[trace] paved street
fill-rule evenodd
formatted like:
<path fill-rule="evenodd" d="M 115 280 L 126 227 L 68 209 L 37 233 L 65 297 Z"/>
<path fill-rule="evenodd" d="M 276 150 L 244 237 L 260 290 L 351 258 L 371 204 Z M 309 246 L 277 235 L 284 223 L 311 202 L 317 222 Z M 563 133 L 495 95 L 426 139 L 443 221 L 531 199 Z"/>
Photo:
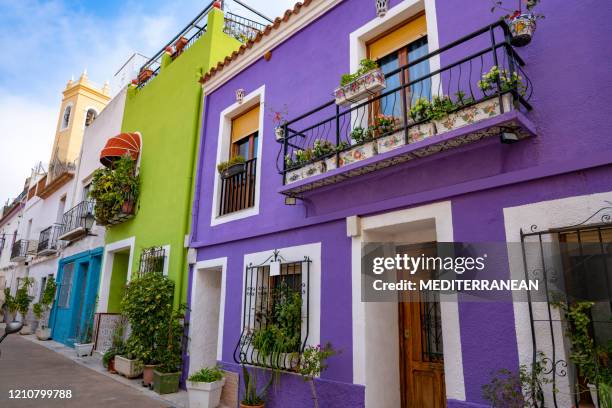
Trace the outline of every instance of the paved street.
<path fill-rule="evenodd" d="M 53 351 L 25 339 L 18 335 L 10 335 L 0 346 L 0 407 L 85 407 L 89 408 L 100 407 L 110 408 L 121 407 L 137 408 L 142 407 L 170 407 L 170 404 L 148 397 L 140 391 L 74 362 Z M 29 390 L 72 390 L 72 399 L 10 399 L 9 390 Z"/>

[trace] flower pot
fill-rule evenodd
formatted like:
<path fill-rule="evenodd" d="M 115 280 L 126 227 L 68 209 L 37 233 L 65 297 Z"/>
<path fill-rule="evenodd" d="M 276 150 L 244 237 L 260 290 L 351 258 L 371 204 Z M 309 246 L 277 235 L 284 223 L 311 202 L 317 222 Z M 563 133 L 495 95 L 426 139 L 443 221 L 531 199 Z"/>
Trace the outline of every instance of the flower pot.
<path fill-rule="evenodd" d="M 111 373 L 115 373 L 116 371 L 114 367 L 115 358 L 114 357 L 110 359 L 107 366 L 107 371 Z"/>
<path fill-rule="evenodd" d="M 295 182 L 301 180 L 303 177 L 303 173 L 302 168 L 297 168 L 286 173 L 286 182 L 287 184 Z"/>
<path fill-rule="evenodd" d="M 279 141 L 283 139 L 285 135 L 285 131 L 284 128 L 285 127 L 279 126 L 275 128 L 275 136 L 277 141 Z"/>
<path fill-rule="evenodd" d="M 94 345 L 94 343 L 78 343 L 74 342 L 74 347 L 77 357 L 85 357 L 90 355 L 93 349 Z"/>
<path fill-rule="evenodd" d="M 187 381 L 187 385 L 189 404 L 189 408 L 215 408 L 219 406 L 221 396 L 222 388 L 225 383 L 225 377 L 220 380 L 212 383 Z"/>
<path fill-rule="evenodd" d="M 317 161 L 319 162 L 312 163 L 307 165 L 302 168 L 302 174 L 303 178 L 306 178 L 314 176 L 320 174 L 324 173 L 326 170 L 325 166 L 324 161 Z"/>
<path fill-rule="evenodd" d="M 326 171 L 328 171 L 336 169 L 337 167 L 336 155 L 334 155 L 326 159 L 325 160 L 325 165 Z"/>
<path fill-rule="evenodd" d="M 175 42 L 175 46 L 176 52 L 177 54 L 183 51 L 184 47 L 188 44 L 188 39 L 185 37 L 181 37 Z"/>
<path fill-rule="evenodd" d="M 435 129 L 434 124 L 430 122 L 420 124 L 413 126 L 411 126 L 408 131 L 409 141 L 411 143 L 421 141 L 435 134 Z"/>
<path fill-rule="evenodd" d="M 142 83 L 145 82 L 153 76 L 153 70 L 149 69 L 145 69 L 141 71 L 138 76 L 138 83 Z"/>
<path fill-rule="evenodd" d="M 405 137 L 403 131 L 399 131 L 390 135 L 382 137 L 377 140 L 377 150 L 379 154 L 387 152 L 397 148 L 401 146 L 405 145 Z"/>
<path fill-rule="evenodd" d="M 522 14 L 508 21 L 509 30 L 512 36 L 511 40 L 511 44 L 515 46 L 520 47 L 524 46 L 530 43 L 532 39 L 533 34 L 536 28 L 536 20 L 533 14 Z"/>
<path fill-rule="evenodd" d="M 35 332 L 37 339 L 43 341 L 49 340 L 51 336 L 51 329 L 47 327 L 42 328 L 40 326 Z"/>
<path fill-rule="evenodd" d="M 498 97 L 494 97 L 468 107 L 463 108 L 440 119 L 434 120 L 436 131 L 439 134 L 484 120 L 501 114 Z M 514 109 L 511 93 L 505 93 L 502 98 L 505 113 Z"/>
<path fill-rule="evenodd" d="M 133 214 L 134 212 L 135 204 L 133 200 L 127 200 L 123 202 L 121 208 L 121 212 L 124 214 Z"/>
<path fill-rule="evenodd" d="M 247 405 L 241 402 L 240 404 L 240 408 L 263 408 L 265 407 L 265 403 L 263 403 L 259 405 Z"/>
<path fill-rule="evenodd" d="M 138 360 L 132 360 L 122 356 L 115 356 L 114 363 L 114 367 L 117 372 L 127 378 L 135 378 L 141 375 L 143 371 L 143 364 Z"/>
<path fill-rule="evenodd" d="M 340 166 L 343 166 L 366 159 L 371 157 L 376 154 L 376 146 L 375 142 L 370 142 L 354 147 L 351 149 L 340 153 Z"/>
<path fill-rule="evenodd" d="M 377 93 L 386 87 L 384 74 L 380 68 L 376 68 L 364 74 L 350 83 L 335 89 L 334 94 L 336 104 L 341 105 L 348 105 L 352 103 L 356 103 L 364 99 L 370 95 Z"/>
<path fill-rule="evenodd" d="M 221 176 L 223 179 L 227 179 L 232 177 L 245 171 L 245 163 L 237 163 L 228 167 L 224 170 L 221 172 Z"/>
<path fill-rule="evenodd" d="M 19 334 L 24 335 L 28 335 L 32 334 L 32 329 L 30 325 L 28 324 L 24 324 L 19 332 Z"/>
<path fill-rule="evenodd" d="M 158 365 L 146 365 L 146 363 L 143 367 L 143 376 L 142 385 L 147 387 L 151 385 L 153 383 L 154 371 L 157 366 Z"/>
<path fill-rule="evenodd" d="M 163 394 L 174 393 L 178 392 L 179 386 L 180 372 L 170 373 L 161 373 L 154 369 L 153 378 L 153 388 L 156 393 Z"/>

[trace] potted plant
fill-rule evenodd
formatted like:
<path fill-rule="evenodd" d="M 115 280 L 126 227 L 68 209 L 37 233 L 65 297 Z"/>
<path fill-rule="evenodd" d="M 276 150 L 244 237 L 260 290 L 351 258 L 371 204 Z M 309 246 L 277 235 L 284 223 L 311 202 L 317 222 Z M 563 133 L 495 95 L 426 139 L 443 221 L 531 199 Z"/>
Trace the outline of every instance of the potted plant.
<path fill-rule="evenodd" d="M 400 119 L 391 115 L 378 114 L 374 120 L 373 132 L 377 142 L 377 150 L 378 154 L 388 152 L 405 144 L 405 138 L 403 132 L 396 130 L 400 128 Z"/>
<path fill-rule="evenodd" d="M 140 179 L 136 171 L 136 163 L 129 155 L 125 155 L 114 162 L 112 168 L 103 167 L 95 171 L 92 178 L 91 189 L 89 195 L 96 202 L 94 213 L 97 225 L 112 225 L 119 221 L 135 214 L 135 205 L 139 192 Z"/>
<path fill-rule="evenodd" d="M 114 368 L 117 373 L 122 375 L 127 378 L 136 378 L 142 375 L 143 369 L 143 365 L 141 361 L 128 349 L 123 353 L 115 355 L 114 360 Z"/>
<path fill-rule="evenodd" d="M 177 55 L 183 51 L 184 47 L 188 44 L 188 40 L 186 37 L 182 36 L 175 42 L 175 47 L 176 53 Z"/>
<path fill-rule="evenodd" d="M 18 309 L 18 305 L 14 296 L 11 295 L 9 287 L 5 287 L 3 293 L 4 291 L 4 304 L 8 313 L 6 320 L 10 322 L 16 320 L 16 313 Z"/>
<path fill-rule="evenodd" d="M 348 150 L 345 150 L 340 153 L 339 161 L 341 166 L 343 166 L 362 160 L 372 157 L 377 153 L 377 146 L 374 142 L 374 135 L 375 127 L 372 126 L 365 128 L 358 126 L 351 131 L 350 136 L 353 142 L 353 147 Z"/>
<path fill-rule="evenodd" d="M 270 109 L 270 113 L 275 132 L 275 137 L 277 141 L 281 141 L 285 136 L 285 130 L 284 126 L 287 122 L 286 117 L 288 113 L 287 105 L 283 105 L 283 110 Z"/>
<path fill-rule="evenodd" d="M 435 128 L 431 119 L 431 104 L 429 100 L 425 98 L 418 98 L 411 107 L 409 113 L 409 125 L 408 134 L 409 142 L 417 142 L 422 140 L 435 134 Z"/>
<path fill-rule="evenodd" d="M 32 329 L 31 325 L 26 322 L 27 316 L 31 302 L 33 298 L 29 294 L 29 290 L 33 283 L 33 279 L 27 277 L 22 279 L 20 285 L 17 290 L 14 298 L 16 303 L 17 310 L 21 314 L 22 320 L 24 324 L 22 328 L 19 333 L 23 335 L 27 335 L 32 334 Z"/>
<path fill-rule="evenodd" d="M 150 68 L 145 68 L 140 71 L 138 75 L 138 84 L 144 83 L 152 77 L 154 73 Z"/>
<path fill-rule="evenodd" d="M 50 276 L 47 280 L 42 294 L 41 301 L 33 306 L 33 311 L 39 321 L 39 325 L 35 332 L 37 339 L 44 341 L 50 339 L 51 335 L 51 330 L 48 326 L 48 313 L 55 298 L 57 285 L 53 276 Z"/>
<path fill-rule="evenodd" d="M 313 404 L 315 408 L 319 408 L 318 400 L 318 396 L 316 391 L 316 387 L 314 379 L 320 375 L 327 367 L 326 360 L 336 353 L 329 342 L 323 348 L 319 345 L 315 346 L 307 346 L 304 350 L 300 362 L 298 371 L 302 378 L 310 384 L 310 387 L 313 398 Z"/>
<path fill-rule="evenodd" d="M 313 151 L 313 155 L 315 159 L 319 160 L 323 160 L 324 164 L 324 171 L 332 170 L 336 168 L 336 157 L 335 159 L 336 146 L 328 140 L 322 139 L 318 139 L 314 141 Z"/>
<path fill-rule="evenodd" d="M 170 306 L 167 317 L 162 322 L 160 329 L 155 334 L 157 359 L 160 363 L 155 369 L 153 373 L 153 387 L 154 391 L 160 394 L 165 394 L 178 392 L 181 373 L 182 355 L 182 341 L 184 329 L 182 323 L 185 315 L 186 305 L 182 305 L 178 310 L 172 311 Z"/>
<path fill-rule="evenodd" d="M 533 13 L 534 9 L 538 4 L 540 0 L 518 0 L 518 9 L 513 11 L 502 6 L 503 2 L 500 0 L 493 0 L 493 6 L 490 11 L 494 13 L 497 9 L 501 9 L 511 13 L 502 17 L 507 21 L 510 32 L 512 36 L 511 40 L 511 44 L 515 46 L 520 47 L 527 45 L 531 42 L 534 33 L 536 29 L 536 20 L 545 18 L 543 14 Z M 527 13 L 523 13 L 522 8 L 522 3 L 524 2 Z"/>
<path fill-rule="evenodd" d="M 225 383 L 224 373 L 218 365 L 214 367 L 207 367 L 200 370 L 189 376 L 187 383 L 188 396 L 189 400 L 189 407 L 194 408 L 215 408 L 219 406 L 221 396 L 222 388 Z"/>
<path fill-rule="evenodd" d="M 358 102 L 371 95 L 378 92 L 386 87 L 385 78 L 384 74 L 376 62 L 369 59 L 364 59 L 360 61 L 360 67 L 355 73 L 342 75 L 339 87 L 334 90 L 334 95 L 336 104 L 341 105 L 346 105 Z"/>
<path fill-rule="evenodd" d="M 313 154 L 312 149 L 308 148 L 303 150 L 294 150 L 292 154 L 285 157 L 285 164 L 288 171 L 286 174 L 286 179 L 288 183 L 294 182 L 304 178 L 304 165 L 312 160 Z"/>
<path fill-rule="evenodd" d="M 85 326 L 79 334 L 78 339 L 79 341 L 74 343 L 74 346 L 77 357 L 85 357 L 91 355 L 94 346 L 93 337 L 93 316 L 87 319 Z"/>
<path fill-rule="evenodd" d="M 116 323 L 113 333 L 112 338 L 112 342 L 111 346 L 103 355 L 102 360 L 104 367 L 106 367 L 109 372 L 114 373 L 116 372 L 115 367 L 115 356 L 123 354 L 126 352 L 126 348 L 123 336 L 124 334 L 125 322 L 123 318 Z"/>
<path fill-rule="evenodd" d="M 258 390 L 258 368 L 253 368 L 251 373 L 245 365 L 242 365 L 243 380 L 244 386 L 244 394 L 240 404 L 240 408 L 246 408 L 251 407 L 260 408 L 264 408 L 265 404 L 265 399 L 269 386 L 273 383 L 274 376 L 270 375 L 269 381 L 262 389 Z"/>
<path fill-rule="evenodd" d="M 220 163 L 217 165 L 217 169 L 223 179 L 227 179 L 232 177 L 238 174 L 245 172 L 246 167 L 245 162 L 245 158 L 240 155 L 236 155 L 228 160 Z"/>

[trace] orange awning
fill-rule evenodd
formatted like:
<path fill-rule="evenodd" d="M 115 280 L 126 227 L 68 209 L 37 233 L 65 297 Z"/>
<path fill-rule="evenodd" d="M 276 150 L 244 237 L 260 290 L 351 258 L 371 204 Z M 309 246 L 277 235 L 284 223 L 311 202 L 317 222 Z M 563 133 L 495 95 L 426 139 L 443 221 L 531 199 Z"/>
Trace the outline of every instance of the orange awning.
<path fill-rule="evenodd" d="M 100 153 L 100 161 L 105 167 L 110 167 L 114 161 L 127 154 L 131 156 L 133 160 L 137 160 L 140 152 L 141 144 L 140 135 L 137 133 L 122 133 L 109 139 Z"/>

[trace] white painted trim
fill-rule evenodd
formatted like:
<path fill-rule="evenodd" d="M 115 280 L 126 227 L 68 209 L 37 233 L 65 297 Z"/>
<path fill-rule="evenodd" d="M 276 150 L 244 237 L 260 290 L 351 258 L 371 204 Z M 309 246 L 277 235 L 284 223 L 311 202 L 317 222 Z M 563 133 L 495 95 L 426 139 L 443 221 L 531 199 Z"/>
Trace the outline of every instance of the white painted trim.
<path fill-rule="evenodd" d="M 206 270 L 217 269 L 221 269 L 221 283 L 220 304 L 218 320 L 219 325 L 217 343 L 217 353 L 216 357 L 217 361 L 222 361 L 223 349 L 224 317 L 226 293 L 227 267 L 227 257 L 224 257 L 207 260 L 199 261 L 194 264 L 192 275 L 191 303 L 190 308 L 193 304 L 194 300 L 197 295 L 198 285 L 198 274 Z M 206 312 L 192 308 L 190 316 L 191 323 L 195 321 L 199 318 L 200 312 Z M 196 361 L 190 361 L 190 373 L 195 372 L 198 367 L 195 366 Z M 189 338 L 190 336 L 189 350 L 191 349 L 192 341 L 190 331 Z"/>
<path fill-rule="evenodd" d="M 271 51 L 282 43 L 343 1 L 341 0 L 313 0 L 309 6 L 301 8 L 299 14 L 291 16 L 287 22 L 281 22 L 281 29 L 272 29 L 269 35 L 264 35 L 252 48 L 248 48 L 242 55 L 214 75 L 202 85 L 205 94 L 210 94 L 226 82 L 251 65 L 260 59 L 266 52 Z"/>
<path fill-rule="evenodd" d="M 100 285 L 98 293 L 98 312 L 106 312 L 108 309 L 108 301 L 110 293 L 110 284 L 112 276 L 114 253 L 125 249 L 129 249 L 129 256 L 127 276 L 126 282 L 130 282 L 131 278 L 135 243 L 135 236 L 132 236 L 123 240 L 117 241 L 106 245 L 104 249 L 103 263 L 101 269 Z"/>
<path fill-rule="evenodd" d="M 217 148 L 216 163 L 221 163 L 229 158 L 231 139 L 231 127 L 232 119 L 245 112 L 257 105 L 260 105 L 260 110 L 258 136 L 258 145 L 257 152 L 255 202 L 253 207 L 218 217 L 220 205 L 220 177 L 215 172 L 214 183 L 214 188 L 212 197 L 213 201 L 210 226 L 213 226 L 241 219 L 259 214 L 259 209 L 261 185 L 261 165 L 263 160 L 262 153 L 262 147 L 265 141 L 264 123 L 265 103 L 265 85 L 262 85 L 244 97 L 243 102 L 241 103 L 236 102 L 222 111 L 220 114 Z"/>
<path fill-rule="evenodd" d="M 289 247 L 280 248 L 276 248 L 284 259 L 289 262 L 303 260 L 305 256 L 309 257 L 311 261 L 310 267 L 309 298 L 309 321 L 307 345 L 315 346 L 321 343 L 320 332 L 321 308 L 321 242 L 313 243 Z M 273 252 L 275 248 L 271 248 L 261 252 L 245 254 L 242 277 L 241 283 L 245 281 L 246 274 L 246 270 L 249 265 L 259 265 L 265 262 Z M 245 288 L 243 284 L 241 299 L 241 322 L 244 321 L 244 310 L 243 306 L 246 298 Z M 302 339 L 307 328 L 303 326 Z M 307 305 L 303 304 L 303 314 Z M 305 279 L 305 274 L 302 274 L 302 278 Z"/>
<path fill-rule="evenodd" d="M 163 270 L 163 274 L 164 276 L 168 276 L 169 268 L 169 263 L 171 246 L 172 245 L 168 244 L 161 247 L 165 250 L 165 256 Z"/>
<path fill-rule="evenodd" d="M 361 218 L 361 235 L 352 237 L 352 274 L 353 348 L 353 383 L 366 386 L 366 407 L 385 407 L 381 402 L 382 396 L 372 394 L 372 382 L 380 380 L 367 365 L 366 352 L 372 352 L 366 341 L 368 331 L 367 310 L 368 305 L 380 305 L 380 303 L 369 304 L 361 301 L 361 247 L 366 231 L 412 222 L 424 220 L 433 220 L 435 224 L 435 234 L 437 242 L 453 242 L 453 230 L 451 201 L 446 201 L 408 209 L 385 213 L 374 216 Z M 446 390 L 446 398 L 465 401 L 465 389 L 461 345 L 461 340 L 458 305 L 456 295 L 442 295 L 441 300 L 442 324 L 444 354 L 453 358 L 445 358 L 444 363 Z M 379 389 L 384 389 L 388 391 L 389 384 L 380 384 Z M 389 403 L 394 404 L 392 397 Z"/>

